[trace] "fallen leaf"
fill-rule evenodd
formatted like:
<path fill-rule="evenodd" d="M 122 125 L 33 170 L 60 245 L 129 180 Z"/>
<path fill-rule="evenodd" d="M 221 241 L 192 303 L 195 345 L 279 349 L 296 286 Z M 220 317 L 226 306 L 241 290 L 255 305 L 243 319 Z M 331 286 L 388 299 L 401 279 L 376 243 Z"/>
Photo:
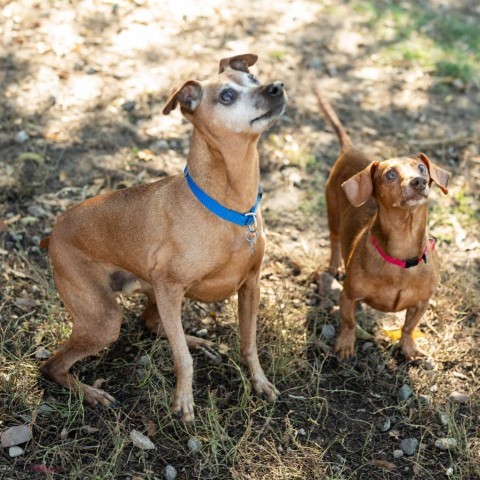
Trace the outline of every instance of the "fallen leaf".
<path fill-rule="evenodd" d="M 45 473 L 54 473 L 55 471 L 56 470 L 52 467 L 49 467 L 44 464 L 32 464 L 34 465 L 30 465 L 27 469 L 30 471 Z"/>
<path fill-rule="evenodd" d="M 85 433 L 89 434 L 98 432 L 100 430 L 97 428 L 93 427 L 89 425 L 83 425 L 80 430 Z"/>
<path fill-rule="evenodd" d="M 7 232 L 9 229 L 6 223 L 2 220 L 0 220 L 0 233 L 5 232 Z"/>
<path fill-rule="evenodd" d="M 371 464 L 378 467 L 386 469 L 391 469 L 395 468 L 395 464 L 392 463 L 385 460 L 375 459 L 374 459 L 370 461 L 370 465 Z"/>
<path fill-rule="evenodd" d="M 356 336 L 358 339 L 365 340 L 370 340 L 374 338 L 373 335 L 372 335 L 366 331 L 357 324 L 356 323 L 355 330 Z"/>
<path fill-rule="evenodd" d="M 400 340 L 402 334 L 402 330 L 401 328 L 397 328 L 383 327 L 383 330 L 386 335 L 394 342 Z M 425 336 L 424 333 L 417 329 L 413 331 L 412 335 L 413 339 L 423 338 Z"/>
<path fill-rule="evenodd" d="M 32 299 L 26 298 L 17 297 L 14 302 L 15 305 L 23 310 L 29 310 L 37 306 L 38 305 L 37 301 Z"/>

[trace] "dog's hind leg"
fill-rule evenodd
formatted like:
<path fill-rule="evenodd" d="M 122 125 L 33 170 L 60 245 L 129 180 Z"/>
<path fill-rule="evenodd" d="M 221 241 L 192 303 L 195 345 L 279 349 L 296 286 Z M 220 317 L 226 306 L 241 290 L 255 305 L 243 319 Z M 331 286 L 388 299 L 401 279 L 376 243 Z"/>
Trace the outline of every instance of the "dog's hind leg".
<path fill-rule="evenodd" d="M 61 349 L 39 367 L 41 372 L 59 384 L 70 389 L 80 389 L 83 394 L 85 401 L 94 407 L 98 406 L 105 407 L 114 406 L 116 400 L 103 390 L 84 384 L 69 373 L 69 369 L 79 360 L 99 352 L 117 339 L 119 335 L 122 315 L 114 293 L 109 283 L 108 273 L 102 265 L 85 256 L 82 252 L 71 247 L 62 246 L 61 255 L 56 256 L 54 245 L 50 246 L 54 268 L 54 280 L 59 294 L 71 316 L 72 324 L 72 333 Z"/>

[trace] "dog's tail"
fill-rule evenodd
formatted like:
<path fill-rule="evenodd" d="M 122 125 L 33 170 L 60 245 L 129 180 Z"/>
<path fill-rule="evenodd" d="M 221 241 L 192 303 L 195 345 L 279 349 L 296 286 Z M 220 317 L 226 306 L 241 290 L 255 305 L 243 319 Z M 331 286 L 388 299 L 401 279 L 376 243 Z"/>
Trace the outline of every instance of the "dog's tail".
<path fill-rule="evenodd" d="M 352 149 L 352 142 L 349 136 L 335 112 L 328 101 L 322 98 L 317 84 L 314 80 L 312 83 L 313 92 L 317 99 L 319 109 L 322 114 L 329 124 L 331 125 L 338 137 L 342 151 L 346 151 Z"/>

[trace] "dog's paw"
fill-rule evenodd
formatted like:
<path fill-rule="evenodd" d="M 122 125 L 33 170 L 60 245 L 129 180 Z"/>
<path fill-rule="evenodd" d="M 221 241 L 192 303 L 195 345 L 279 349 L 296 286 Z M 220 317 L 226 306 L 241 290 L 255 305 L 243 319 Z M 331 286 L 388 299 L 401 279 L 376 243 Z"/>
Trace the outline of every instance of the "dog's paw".
<path fill-rule="evenodd" d="M 194 413 L 194 407 L 193 394 L 186 392 L 180 392 L 176 391 L 173 403 L 173 410 L 178 418 L 184 423 L 188 423 L 193 422 L 195 418 Z"/>
<path fill-rule="evenodd" d="M 254 389 L 256 393 L 259 397 L 268 401 L 272 402 L 276 401 L 280 394 L 280 393 L 272 383 L 268 381 L 265 375 L 259 375 L 252 378 L 252 384 Z"/>
<path fill-rule="evenodd" d="M 84 397 L 84 400 L 94 408 L 98 409 L 109 408 L 116 408 L 119 404 L 115 398 L 103 390 L 90 386 L 82 384 L 82 388 Z"/>
<path fill-rule="evenodd" d="M 400 343 L 401 350 L 403 354 L 408 361 L 412 360 L 419 359 L 426 356 L 427 354 L 417 346 L 413 338 L 405 335 L 401 337 L 399 344 Z"/>
<path fill-rule="evenodd" d="M 350 360 L 354 358 L 355 330 L 346 333 L 342 332 L 337 339 L 335 348 L 335 352 L 337 359 L 341 362 L 345 362 Z"/>

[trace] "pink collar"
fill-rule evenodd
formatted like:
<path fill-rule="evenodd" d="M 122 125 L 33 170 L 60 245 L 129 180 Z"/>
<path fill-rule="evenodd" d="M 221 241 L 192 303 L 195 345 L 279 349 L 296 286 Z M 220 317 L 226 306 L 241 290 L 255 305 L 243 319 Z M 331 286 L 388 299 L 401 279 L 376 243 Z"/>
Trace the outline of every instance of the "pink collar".
<path fill-rule="evenodd" d="M 435 241 L 433 238 L 429 238 L 426 245 L 422 255 L 420 257 L 403 260 L 398 259 L 388 256 L 380 247 L 377 241 L 372 234 L 372 242 L 375 247 L 384 260 L 392 264 L 402 268 L 408 268 L 416 266 L 423 260 L 427 264 L 427 251 L 433 252 L 435 247 Z"/>

